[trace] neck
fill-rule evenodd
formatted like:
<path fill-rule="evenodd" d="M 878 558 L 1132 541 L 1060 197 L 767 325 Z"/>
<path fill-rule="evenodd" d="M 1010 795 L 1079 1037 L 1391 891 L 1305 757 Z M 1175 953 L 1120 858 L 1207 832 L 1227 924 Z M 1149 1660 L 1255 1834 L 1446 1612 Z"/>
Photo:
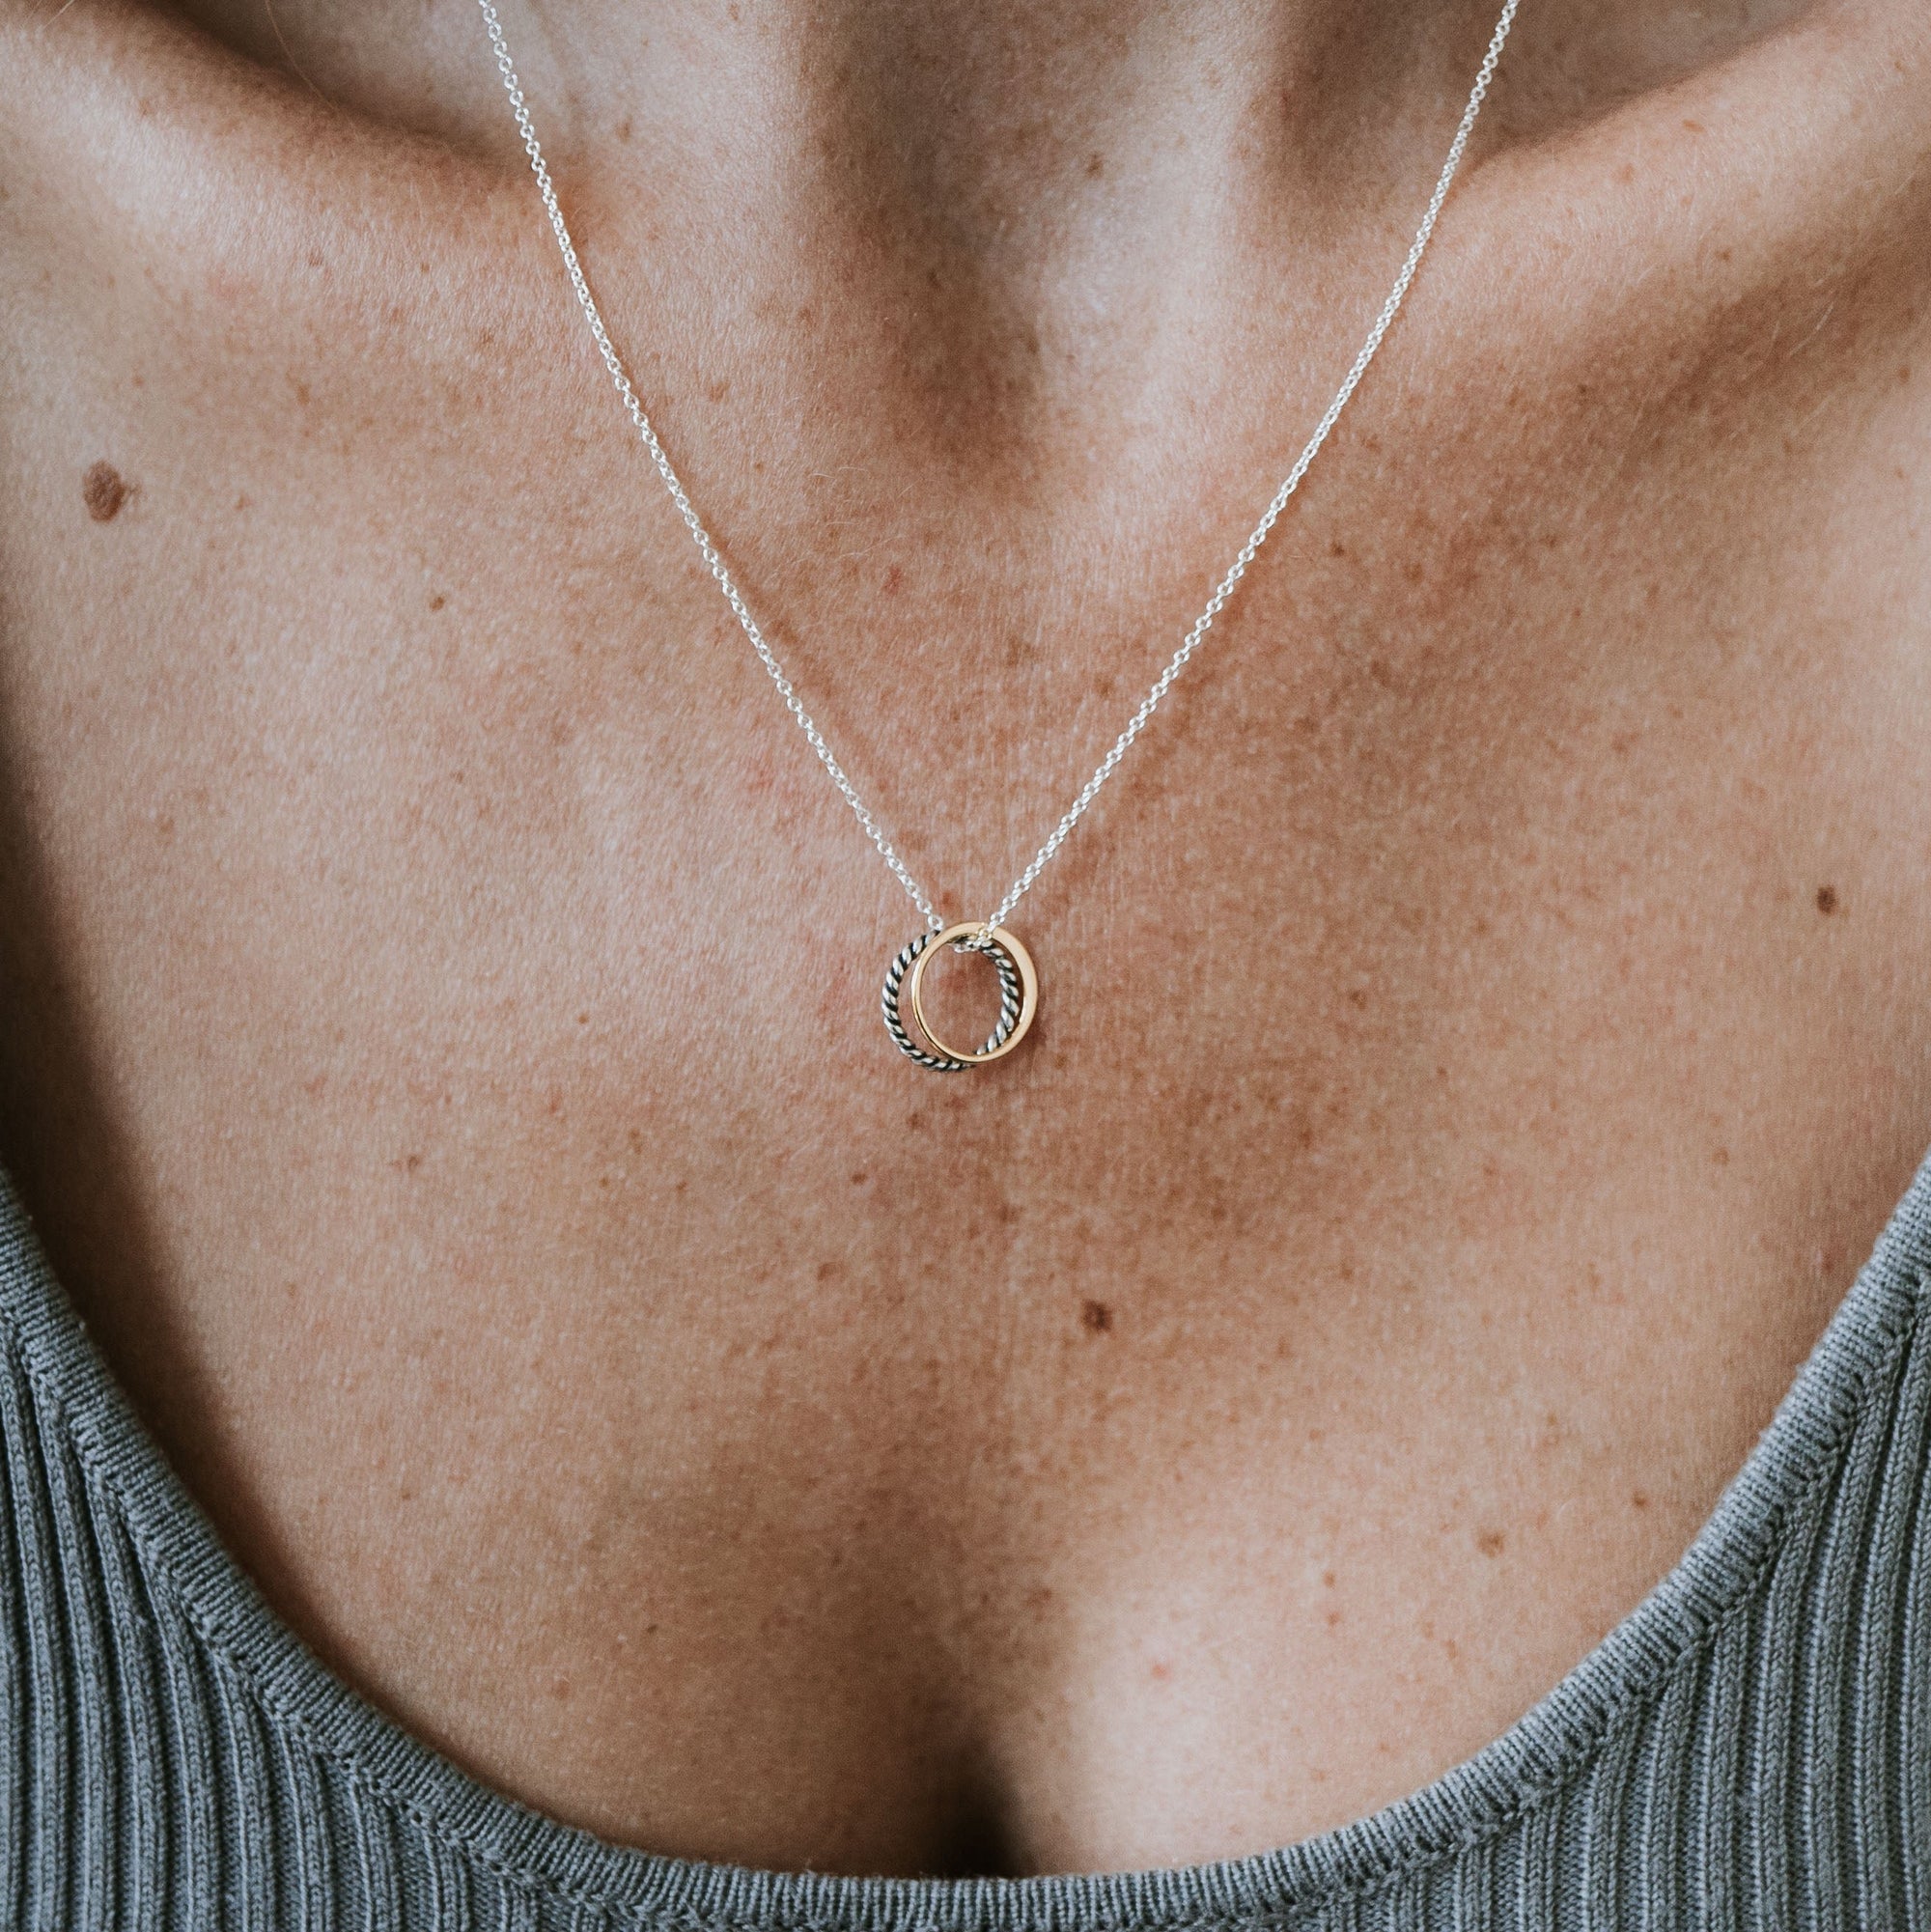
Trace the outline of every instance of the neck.
<path fill-rule="evenodd" d="M 1351 218 L 1391 194 L 1410 200 L 1417 163 L 1439 149 L 1468 86 L 1500 0 L 701 0 L 690 6 L 617 0 L 504 0 L 503 20 L 552 150 L 630 194 L 703 191 L 716 209 L 777 188 L 838 200 L 883 241 L 910 240 L 990 275 L 1035 276 L 1088 238 L 1127 250 L 1248 202 L 1305 231 Z M 266 62 L 295 70 L 331 98 L 512 154 L 472 0 L 439 0 L 402 14 L 380 0 L 188 0 L 187 11 Z M 1681 0 L 1637 0 L 1605 11 L 1589 0 L 1531 0 L 1511 60 L 1509 96 L 1487 133 L 1541 131 L 1727 51 L 1805 8 L 1805 0 L 1744 0 L 1719 11 Z"/>
<path fill-rule="evenodd" d="M 736 508 L 717 479 L 752 489 L 768 524 L 792 503 L 800 531 L 860 534 L 874 512 L 897 529 L 914 466 L 934 485 L 953 550 L 969 496 L 1036 519 L 1041 504 L 1092 530 L 1161 528 L 1190 557 L 1204 530 L 1233 527 L 1233 510 L 1202 501 L 1208 480 L 1279 473 L 1285 423 L 1311 421 L 1349 360 L 1419 213 L 1500 7 L 1489 0 L 700 0 L 694 5 L 499 0 L 505 29 L 599 292 L 673 435 L 709 459 L 691 481 L 729 526 Z M 503 156 L 506 175 L 521 160 L 473 0 L 437 0 L 406 13 L 368 0 L 192 0 L 228 38 L 297 70 L 324 98 Z M 1732 50 L 1804 0 L 1740 0 L 1715 40 L 1688 0 L 1628 0 L 1606 26 L 1593 0 L 1528 0 L 1474 157 L 1597 113 L 1633 91 Z M 1015 537 L 1003 522 L 985 536 L 993 574 Z M 788 475 L 762 466 L 780 448 Z"/>
<path fill-rule="evenodd" d="M 1076 0 L 1043 7 L 1026 0 L 813 0 L 788 8 L 701 7 L 654 34 L 612 22 L 602 5 L 574 10 L 548 31 L 553 101 L 569 90 L 572 140 L 603 147 L 644 136 L 727 182 L 759 174 L 812 187 L 924 246 L 993 267 L 1056 252 L 1081 224 L 1117 228 L 1150 207 L 1194 206 L 1230 181 L 1333 189 L 1348 178 L 1359 144 L 1385 150 L 1413 135 L 1433 145 L 1466 88 L 1498 0 L 1434 0 L 1398 9 L 1374 0 L 1263 8 L 1239 0 Z"/>

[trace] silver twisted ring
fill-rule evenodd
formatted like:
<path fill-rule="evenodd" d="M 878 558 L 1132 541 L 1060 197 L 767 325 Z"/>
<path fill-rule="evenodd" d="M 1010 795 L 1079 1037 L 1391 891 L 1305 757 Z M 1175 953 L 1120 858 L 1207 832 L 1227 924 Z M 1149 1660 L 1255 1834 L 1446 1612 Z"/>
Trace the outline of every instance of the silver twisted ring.
<path fill-rule="evenodd" d="M 930 1070 L 949 1073 L 988 1064 L 1014 1049 L 1029 1028 L 1037 1006 L 1037 978 L 1030 957 L 1008 931 L 968 922 L 938 933 L 920 932 L 895 956 L 886 974 L 882 994 L 883 1020 L 894 1043 L 910 1059 Z M 951 1048 L 934 1032 L 921 1006 L 924 969 L 938 947 L 948 944 L 986 953 L 998 972 L 1001 990 L 1000 1018 L 982 1048 L 973 1052 Z M 907 1002 L 925 1046 L 921 1046 L 907 1025 L 901 1008 Z"/>

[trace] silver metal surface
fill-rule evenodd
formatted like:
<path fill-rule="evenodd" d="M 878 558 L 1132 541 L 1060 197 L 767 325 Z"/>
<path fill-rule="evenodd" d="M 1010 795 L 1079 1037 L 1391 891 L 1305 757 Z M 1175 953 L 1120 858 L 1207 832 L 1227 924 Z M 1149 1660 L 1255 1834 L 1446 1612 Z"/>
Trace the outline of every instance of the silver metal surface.
<path fill-rule="evenodd" d="M 916 936 L 893 958 L 881 993 L 883 1021 L 895 1044 L 912 1061 L 934 1072 L 967 1071 L 974 1063 L 949 1054 L 936 1054 L 915 1044 L 901 1016 L 901 999 L 906 977 L 920 955 L 937 942 L 939 933 L 929 930 Z M 1001 1008 L 999 1017 L 981 1052 L 993 1053 L 1010 1038 L 1021 1015 L 1022 989 L 1019 967 L 999 945 L 990 943 L 958 949 L 981 951 L 991 958 L 1000 977 Z"/>

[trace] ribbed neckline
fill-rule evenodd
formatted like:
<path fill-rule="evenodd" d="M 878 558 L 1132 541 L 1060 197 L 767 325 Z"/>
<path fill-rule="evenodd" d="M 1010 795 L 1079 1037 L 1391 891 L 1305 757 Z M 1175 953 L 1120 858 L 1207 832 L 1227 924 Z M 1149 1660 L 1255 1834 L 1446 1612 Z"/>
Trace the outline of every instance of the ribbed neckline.
<path fill-rule="evenodd" d="M 108 1490 L 148 1563 L 201 1635 L 239 1670 L 271 1717 L 445 1846 L 536 1891 L 688 1924 L 867 1932 L 1104 1932 L 1104 1928 L 1270 1922 L 1298 1918 L 1432 1866 L 1491 1837 L 1574 1781 L 1619 1724 L 1645 1711 L 1674 1668 L 1700 1650 L 1749 1597 L 1790 1524 L 1822 1486 L 1879 1370 L 1909 1337 L 1931 1255 L 1931 1159 L 1929 1155 L 1751 1455 L 1682 1558 L 1645 1600 L 1540 1703 L 1478 1754 L 1382 1811 L 1275 1852 L 1161 1871 L 1026 1879 L 856 1879 L 776 1872 L 670 1859 L 607 1843 L 488 1789 L 336 1680 L 265 1604 L 144 1429 L 52 1273 L 11 1179 L 0 1170 L 0 1314 L 16 1331 L 35 1386 L 61 1408 L 89 1473 Z"/>

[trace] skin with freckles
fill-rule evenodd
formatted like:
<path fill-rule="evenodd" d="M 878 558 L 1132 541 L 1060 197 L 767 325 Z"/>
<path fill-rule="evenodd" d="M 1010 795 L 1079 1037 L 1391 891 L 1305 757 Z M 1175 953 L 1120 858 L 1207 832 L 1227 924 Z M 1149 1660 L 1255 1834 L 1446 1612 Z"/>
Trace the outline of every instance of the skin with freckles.
<path fill-rule="evenodd" d="M 939 1078 L 904 1063 L 878 1023 L 877 982 L 917 922 L 775 701 L 629 434 L 576 317 L 469 5 L 0 0 L 0 1148 L 96 1335 L 154 1432 L 270 1602 L 365 1695 L 494 1786 L 623 1841 L 691 1856 L 863 1873 L 1149 1866 L 1273 1847 L 1406 1793 L 1493 1738 L 1579 1660 L 1675 1559 L 1736 1470 L 1931 1141 L 1931 27 L 1910 0 L 1720 7 L 1532 0 L 1409 310 L 1235 605 L 1088 821 L 1012 920 L 1042 972 L 1035 1037 L 992 1072 Z M 1323 408 L 1402 256 L 1493 21 L 1486 2 L 571 4 L 503 13 L 595 286 L 684 474 L 845 765 L 949 917 L 987 911 L 1120 728 Z M 965 1036 L 988 992 L 949 959 L 937 991 Z"/>

